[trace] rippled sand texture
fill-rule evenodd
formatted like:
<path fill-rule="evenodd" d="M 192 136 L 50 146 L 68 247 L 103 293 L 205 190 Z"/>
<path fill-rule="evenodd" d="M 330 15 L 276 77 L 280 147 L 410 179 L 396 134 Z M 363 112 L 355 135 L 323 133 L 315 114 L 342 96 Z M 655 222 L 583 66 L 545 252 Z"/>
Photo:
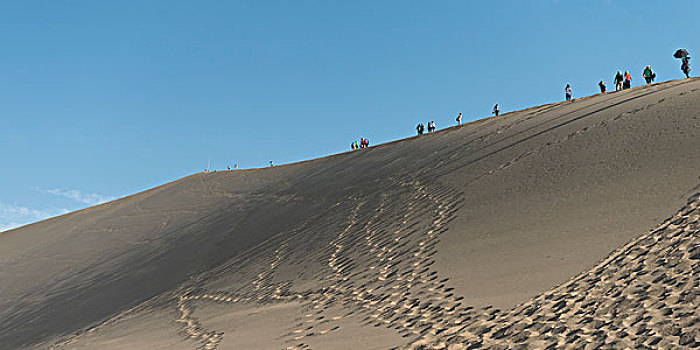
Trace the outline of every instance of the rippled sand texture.
<path fill-rule="evenodd" d="M 699 284 L 700 248 L 700 80 L 689 79 L 533 108 L 372 148 L 275 168 L 198 174 L 128 198 L 0 234 L 0 349 L 513 349 L 700 349 Z"/>

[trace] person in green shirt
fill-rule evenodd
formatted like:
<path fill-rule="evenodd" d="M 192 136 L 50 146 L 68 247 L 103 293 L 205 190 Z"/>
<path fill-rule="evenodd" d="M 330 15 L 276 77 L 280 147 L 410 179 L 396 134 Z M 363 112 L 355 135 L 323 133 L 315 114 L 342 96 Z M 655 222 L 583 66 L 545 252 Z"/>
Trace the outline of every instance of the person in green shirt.
<path fill-rule="evenodd" d="M 656 75 L 652 70 L 650 66 L 648 64 L 645 69 L 643 73 L 644 78 L 647 84 L 651 84 L 652 83 L 656 76 Z"/>

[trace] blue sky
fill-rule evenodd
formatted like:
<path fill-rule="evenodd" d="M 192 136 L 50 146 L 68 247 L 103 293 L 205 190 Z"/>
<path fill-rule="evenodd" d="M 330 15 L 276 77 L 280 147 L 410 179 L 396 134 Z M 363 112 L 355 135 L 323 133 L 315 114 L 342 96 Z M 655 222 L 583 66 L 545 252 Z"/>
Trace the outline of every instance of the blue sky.
<path fill-rule="evenodd" d="M 0 170 L 0 230 L 144 190 L 204 169 L 210 156 L 213 168 L 222 169 L 237 162 L 243 168 L 266 166 L 271 159 L 280 164 L 345 151 L 353 140 L 366 136 L 374 144 L 412 135 L 416 123 L 434 120 L 439 128 L 453 124 L 457 112 L 464 112 L 465 121 L 487 116 L 497 102 L 504 112 L 561 100 L 565 83 L 571 83 L 576 97 L 596 93 L 599 79 L 610 83 L 616 70 L 629 69 L 639 85 L 643 68 L 650 63 L 662 81 L 681 78 L 678 61 L 670 57 L 678 47 L 700 52 L 700 25 L 691 15 L 700 12 L 700 2 L 694 1 L 307 1 L 1 1 L 0 6 Z"/>

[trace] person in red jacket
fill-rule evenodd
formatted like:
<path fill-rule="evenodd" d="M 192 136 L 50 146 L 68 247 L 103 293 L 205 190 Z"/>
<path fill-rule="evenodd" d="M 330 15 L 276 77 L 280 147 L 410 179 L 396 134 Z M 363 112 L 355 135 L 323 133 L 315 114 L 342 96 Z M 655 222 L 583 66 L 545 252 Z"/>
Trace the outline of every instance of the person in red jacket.
<path fill-rule="evenodd" d="M 631 74 L 627 71 L 626 70 L 624 74 L 623 89 L 627 89 L 631 88 L 631 82 L 632 78 Z"/>

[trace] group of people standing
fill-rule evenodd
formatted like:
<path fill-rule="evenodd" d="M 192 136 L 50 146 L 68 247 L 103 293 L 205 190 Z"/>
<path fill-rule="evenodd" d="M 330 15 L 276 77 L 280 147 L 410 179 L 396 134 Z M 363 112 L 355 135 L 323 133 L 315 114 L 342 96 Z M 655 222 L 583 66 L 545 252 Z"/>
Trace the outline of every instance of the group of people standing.
<path fill-rule="evenodd" d="M 436 127 L 434 121 L 431 121 L 427 123 L 427 132 L 430 133 L 435 131 L 436 129 Z M 419 135 L 423 134 L 426 129 L 426 128 L 423 123 L 419 123 L 416 127 L 416 128 L 418 135 Z M 461 117 L 461 112 L 460 115 Z"/>
<path fill-rule="evenodd" d="M 365 138 L 361 138 L 359 142 L 357 141 L 352 142 L 351 145 L 351 149 L 354 150 L 365 148 L 369 147 L 369 140 Z"/>
<path fill-rule="evenodd" d="M 632 76 L 628 71 L 624 71 L 624 75 L 621 71 L 617 71 L 616 76 L 615 74 L 614 81 L 617 92 L 622 90 L 631 88 Z M 649 78 L 647 81 L 649 84 L 655 78 L 656 74 L 651 71 L 651 67 L 647 66 L 644 73 L 645 79 L 648 73 Z M 601 90 L 602 94 L 606 91 Z M 600 87 L 600 82 L 599 85 Z"/>

